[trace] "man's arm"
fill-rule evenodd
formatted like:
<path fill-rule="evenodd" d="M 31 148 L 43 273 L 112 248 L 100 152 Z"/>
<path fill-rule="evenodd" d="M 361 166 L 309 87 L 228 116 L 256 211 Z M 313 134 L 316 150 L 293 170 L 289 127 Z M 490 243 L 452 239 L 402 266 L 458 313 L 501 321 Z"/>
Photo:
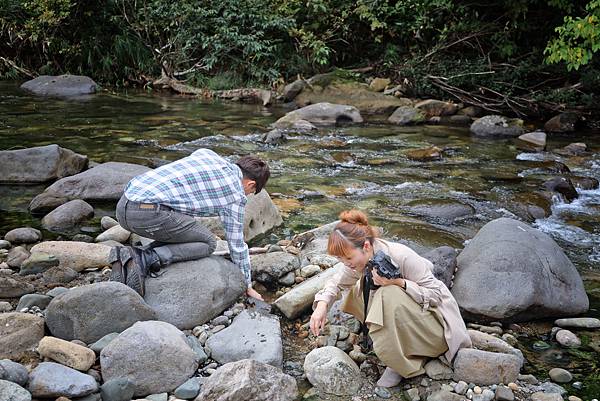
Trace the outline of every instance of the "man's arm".
<path fill-rule="evenodd" d="M 245 205 L 241 204 L 233 204 L 228 207 L 221 209 L 219 214 L 223 223 L 232 261 L 239 267 L 243 274 L 248 288 L 251 288 L 251 268 L 248 247 L 244 240 L 244 232 L 243 234 L 244 225 Z"/>

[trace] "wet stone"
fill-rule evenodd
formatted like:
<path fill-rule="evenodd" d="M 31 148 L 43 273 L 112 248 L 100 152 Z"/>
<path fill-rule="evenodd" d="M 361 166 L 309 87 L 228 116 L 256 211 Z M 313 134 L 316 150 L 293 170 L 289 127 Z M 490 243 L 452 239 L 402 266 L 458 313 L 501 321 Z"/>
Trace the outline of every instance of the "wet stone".
<path fill-rule="evenodd" d="M 572 374 L 568 371 L 564 369 L 560 368 L 554 368 L 549 371 L 549 375 L 552 380 L 557 383 L 567 383 L 571 381 L 573 377 L 572 378 Z"/>
<path fill-rule="evenodd" d="M 392 396 L 391 392 L 387 389 L 386 388 L 377 386 L 378 387 L 375 387 L 374 393 L 379 397 L 383 399 L 388 399 L 392 397 Z"/>

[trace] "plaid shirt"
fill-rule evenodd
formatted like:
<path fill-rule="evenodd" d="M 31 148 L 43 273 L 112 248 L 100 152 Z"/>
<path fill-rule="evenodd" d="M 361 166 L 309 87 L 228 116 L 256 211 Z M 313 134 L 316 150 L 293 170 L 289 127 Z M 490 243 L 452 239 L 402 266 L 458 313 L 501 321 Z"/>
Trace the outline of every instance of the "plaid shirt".
<path fill-rule="evenodd" d="M 251 282 L 251 269 L 248 248 L 244 240 L 244 216 L 247 199 L 242 184 L 242 173 L 238 166 L 224 159 L 210 149 L 199 149 L 187 157 L 155 169 L 134 178 L 128 184 L 125 190 L 125 196 L 132 201 L 162 204 L 187 215 L 204 216 L 219 216 L 224 226 L 232 261 L 240 267 L 249 287 Z"/>

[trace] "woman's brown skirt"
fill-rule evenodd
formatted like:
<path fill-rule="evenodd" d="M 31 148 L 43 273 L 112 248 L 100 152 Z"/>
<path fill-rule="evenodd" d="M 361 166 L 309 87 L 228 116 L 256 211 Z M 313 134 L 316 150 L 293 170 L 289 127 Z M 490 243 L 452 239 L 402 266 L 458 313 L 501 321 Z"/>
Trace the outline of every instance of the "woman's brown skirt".
<path fill-rule="evenodd" d="M 369 334 L 373 342 L 373 348 L 375 353 L 381 361 L 405 378 L 413 377 L 425 373 L 424 366 L 428 359 L 437 357 L 446 352 L 448 348 L 444 336 L 443 319 L 435 308 L 431 307 L 425 311 L 400 287 L 393 285 L 378 288 L 372 295 L 369 302 L 366 322 L 369 327 Z M 360 281 L 351 289 L 344 302 L 342 308 L 346 312 L 352 314 L 363 322 L 364 308 Z"/>

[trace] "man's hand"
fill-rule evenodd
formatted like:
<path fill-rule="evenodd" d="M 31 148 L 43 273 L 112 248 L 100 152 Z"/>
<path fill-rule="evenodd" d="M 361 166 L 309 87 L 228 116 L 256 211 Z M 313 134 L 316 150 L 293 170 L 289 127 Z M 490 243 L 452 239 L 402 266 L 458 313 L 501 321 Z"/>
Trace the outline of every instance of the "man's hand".
<path fill-rule="evenodd" d="M 319 301 L 314 311 L 311 316 L 310 323 L 310 328 L 312 333 L 316 336 L 318 336 L 321 330 L 324 329 L 327 317 L 327 304 L 323 301 Z"/>
<path fill-rule="evenodd" d="M 263 297 L 257 291 L 250 287 L 250 288 L 247 289 L 246 294 L 247 296 L 255 298 L 261 301 L 264 301 Z"/>
<path fill-rule="evenodd" d="M 403 289 L 405 285 L 405 281 L 402 278 L 390 279 L 383 277 L 379 276 L 375 268 L 372 272 L 373 280 L 373 281 L 376 285 L 381 286 L 396 285 L 402 287 Z"/>

